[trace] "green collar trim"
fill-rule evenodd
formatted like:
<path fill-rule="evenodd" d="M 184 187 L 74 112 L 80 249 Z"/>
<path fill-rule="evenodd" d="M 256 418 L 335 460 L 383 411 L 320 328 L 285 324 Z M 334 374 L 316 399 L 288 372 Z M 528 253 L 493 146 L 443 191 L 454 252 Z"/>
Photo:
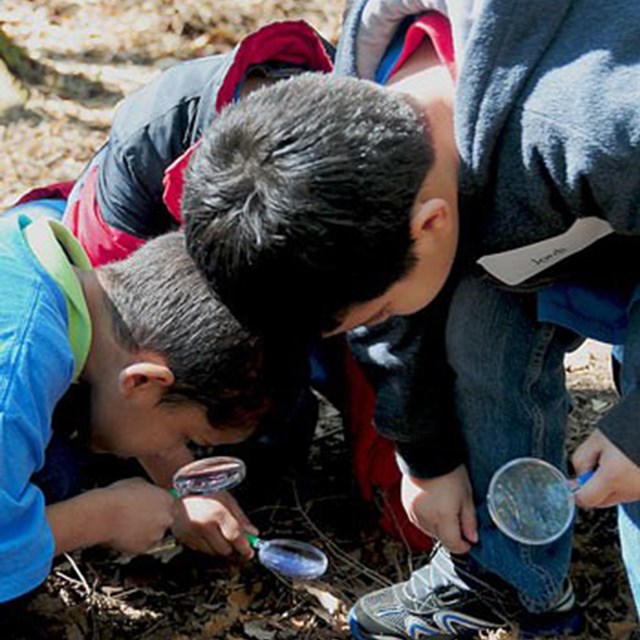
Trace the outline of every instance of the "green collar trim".
<path fill-rule="evenodd" d="M 24 236 L 30 248 L 43 267 L 61 289 L 65 298 L 68 315 L 68 333 L 75 364 L 74 368 L 73 381 L 77 380 L 85 365 L 88 357 L 92 335 L 91 319 L 80 281 L 74 271 L 74 266 L 83 271 L 92 271 L 92 266 L 86 254 L 78 241 L 64 225 L 57 221 L 45 217 L 29 223 L 23 229 Z"/>

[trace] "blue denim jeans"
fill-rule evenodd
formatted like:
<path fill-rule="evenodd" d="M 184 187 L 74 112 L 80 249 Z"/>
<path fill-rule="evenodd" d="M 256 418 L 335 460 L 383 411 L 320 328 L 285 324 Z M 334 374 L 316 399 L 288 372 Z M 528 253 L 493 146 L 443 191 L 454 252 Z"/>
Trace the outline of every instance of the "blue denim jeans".
<path fill-rule="evenodd" d="M 630 585 L 636 609 L 636 615 L 640 614 L 640 501 L 628 504 L 618 506 L 618 526 L 623 559 Z"/>
<path fill-rule="evenodd" d="M 511 293 L 498 288 L 482 277 L 469 277 L 461 282 L 454 295 L 447 328 L 447 347 L 451 363 L 456 373 L 456 403 L 468 450 L 468 467 L 477 506 L 480 540 L 471 553 L 476 561 L 517 588 L 524 604 L 532 611 L 544 611 L 559 593 L 570 564 L 572 531 L 568 532 L 556 542 L 542 546 L 522 545 L 506 537 L 492 524 L 486 504 L 486 495 L 490 479 L 495 470 L 510 459 L 522 456 L 539 457 L 565 469 L 565 441 L 568 407 L 564 370 L 564 354 L 578 347 L 583 339 L 579 334 L 553 323 L 537 321 L 535 295 Z M 619 528 L 624 560 L 631 584 L 637 609 L 640 608 L 640 502 L 619 507 Z"/>
<path fill-rule="evenodd" d="M 513 541 L 497 529 L 490 519 L 486 502 L 486 496 L 491 476 L 501 465 L 517 457 L 532 456 L 542 458 L 561 468 L 566 468 L 565 441 L 568 407 L 564 370 L 564 356 L 567 351 L 577 347 L 582 340 L 577 334 L 552 324 L 537 322 L 534 295 L 516 294 L 499 289 L 482 277 L 468 277 L 460 283 L 453 297 L 447 328 L 447 348 L 451 364 L 456 374 L 455 396 L 458 415 L 467 444 L 469 472 L 476 502 L 480 542 L 472 547 L 471 555 L 481 566 L 498 575 L 518 589 L 523 603 L 532 611 L 544 611 L 559 594 L 568 571 L 571 553 L 571 531 L 555 542 L 542 546 L 528 546 Z"/>

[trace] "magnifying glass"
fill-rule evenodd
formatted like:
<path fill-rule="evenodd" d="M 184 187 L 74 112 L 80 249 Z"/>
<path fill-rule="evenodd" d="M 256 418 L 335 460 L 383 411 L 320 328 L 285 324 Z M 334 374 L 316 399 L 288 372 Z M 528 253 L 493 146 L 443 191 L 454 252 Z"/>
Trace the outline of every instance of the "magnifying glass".
<path fill-rule="evenodd" d="M 296 540 L 284 539 L 265 540 L 250 534 L 244 534 L 257 553 L 258 559 L 262 565 L 282 575 L 292 578 L 308 580 L 320 577 L 328 569 L 328 558 L 321 550 L 310 544 Z M 173 475 L 173 487 L 169 493 L 179 498 L 191 495 L 208 495 L 235 487 L 246 477 L 246 467 L 243 460 L 225 455 L 198 460 L 182 467 Z"/>
<path fill-rule="evenodd" d="M 197 460 L 181 467 L 174 475 L 172 479 L 173 488 L 168 491 L 175 497 L 181 498 L 190 495 L 206 495 L 230 489 L 240 484 L 246 476 L 246 467 L 244 462 L 240 459 L 228 456 L 216 456 Z"/>
<path fill-rule="evenodd" d="M 292 539 L 280 539 L 264 540 L 249 534 L 245 534 L 251 545 L 258 553 L 258 558 L 262 565 L 276 572 L 291 578 L 304 579 L 308 580 L 317 578 L 324 574 L 328 567 L 328 558 L 322 551 L 313 545 Z"/>
<path fill-rule="evenodd" d="M 593 475 L 593 470 L 571 481 L 557 468 L 544 460 L 527 457 L 512 460 L 498 469 L 491 479 L 487 495 L 487 501 L 489 513 L 494 523 L 504 534 L 521 543 L 529 545 L 542 545 L 551 543 L 561 537 L 568 529 L 575 515 L 575 494 Z"/>

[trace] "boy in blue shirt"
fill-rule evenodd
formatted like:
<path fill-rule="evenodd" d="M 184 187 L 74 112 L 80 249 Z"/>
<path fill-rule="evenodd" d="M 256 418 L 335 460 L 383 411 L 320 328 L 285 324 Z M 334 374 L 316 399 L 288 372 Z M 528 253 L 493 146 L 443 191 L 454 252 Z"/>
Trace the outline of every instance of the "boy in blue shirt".
<path fill-rule="evenodd" d="M 260 372 L 260 343 L 245 332 L 209 289 L 185 251 L 183 234 L 172 233 L 150 242 L 126 260 L 92 270 L 84 251 L 66 228 L 56 221 L 19 216 L 0 221 L 0 372 L 0 603 L 7 603 L 33 590 L 48 576 L 54 555 L 93 545 L 107 545 L 129 553 L 142 552 L 161 539 L 170 526 L 192 541 L 205 537 L 187 501 L 175 501 L 165 489 L 138 478 L 128 479 L 47 505 L 34 476 L 45 465 L 45 452 L 52 437 L 52 416 L 57 404 L 77 380 L 90 387 L 90 421 L 77 436 L 86 439 L 94 451 L 138 458 L 156 483 L 168 487 L 172 473 L 191 458 L 186 442 L 208 445 L 240 441 L 250 434 L 264 402 Z M 245 517 L 236 513 L 237 531 L 224 533 L 243 552 L 251 554 L 241 530 L 256 531 Z"/>

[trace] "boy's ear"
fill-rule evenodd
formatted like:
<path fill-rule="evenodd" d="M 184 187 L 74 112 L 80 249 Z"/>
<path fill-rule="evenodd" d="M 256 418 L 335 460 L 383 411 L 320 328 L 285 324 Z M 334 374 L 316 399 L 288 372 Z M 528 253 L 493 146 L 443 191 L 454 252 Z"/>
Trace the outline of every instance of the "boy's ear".
<path fill-rule="evenodd" d="M 445 199 L 439 198 L 431 198 L 420 203 L 411 220 L 411 234 L 415 241 L 419 241 L 422 236 L 426 233 L 433 232 L 442 232 L 450 229 L 453 221 L 452 217 L 453 213 L 449 204 Z"/>
<path fill-rule="evenodd" d="M 163 364 L 147 361 L 139 361 L 129 365 L 120 371 L 119 378 L 119 386 L 121 393 L 125 396 L 129 397 L 142 394 L 162 395 L 166 389 L 174 383 L 175 378 L 170 368 Z"/>

